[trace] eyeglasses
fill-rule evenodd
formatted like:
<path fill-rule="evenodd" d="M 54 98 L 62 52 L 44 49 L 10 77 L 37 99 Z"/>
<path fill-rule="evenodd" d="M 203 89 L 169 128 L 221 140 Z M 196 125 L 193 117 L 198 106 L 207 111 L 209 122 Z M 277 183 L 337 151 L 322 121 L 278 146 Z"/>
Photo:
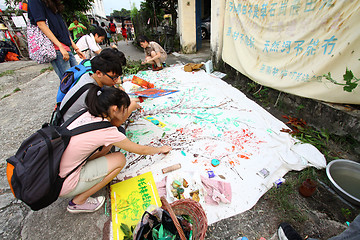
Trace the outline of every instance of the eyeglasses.
<path fill-rule="evenodd" d="M 104 74 L 114 81 L 120 77 L 119 75 L 113 77 L 108 74 L 104 72 L 102 73 Z"/>

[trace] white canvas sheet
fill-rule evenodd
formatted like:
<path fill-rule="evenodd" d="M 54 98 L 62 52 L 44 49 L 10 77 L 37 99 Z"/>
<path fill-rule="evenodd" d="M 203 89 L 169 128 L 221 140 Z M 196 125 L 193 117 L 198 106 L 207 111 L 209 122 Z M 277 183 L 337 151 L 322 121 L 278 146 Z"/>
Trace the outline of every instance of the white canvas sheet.
<path fill-rule="evenodd" d="M 170 180 L 178 176 L 184 176 L 190 181 L 200 179 L 200 175 L 208 177 L 207 171 L 212 170 L 216 175 L 215 179 L 230 182 L 232 190 L 232 200 L 230 204 L 221 203 L 217 206 L 209 205 L 202 203 L 207 215 L 209 224 L 245 211 L 253 207 L 261 196 L 273 186 L 274 181 L 285 175 L 289 170 L 300 170 L 308 166 L 325 167 L 326 163 L 322 154 L 313 145 L 297 143 L 289 134 L 280 131 L 285 125 L 239 91 L 218 78 L 208 75 L 202 70 L 198 72 L 188 73 L 183 71 L 183 66 L 173 66 L 158 72 L 146 71 L 136 75 L 155 84 L 158 88 L 179 90 L 180 91 L 169 95 L 147 100 L 142 104 L 143 111 L 132 116 L 135 121 L 128 126 L 127 135 L 134 142 L 156 146 L 166 144 L 172 146 L 173 150 L 167 155 L 141 156 L 127 152 L 127 165 L 118 176 L 119 180 L 150 171 L 153 173 L 156 183 L 168 175 Z M 183 168 L 167 174 L 162 173 L 161 169 L 180 162 Z M 145 119 L 146 116 L 151 116 L 167 126 L 160 127 Z M 264 178 L 258 174 L 265 167 L 269 172 L 269 176 Z M 211 165 L 211 159 L 217 159 L 221 162 L 216 168 Z M 124 86 L 129 90 L 133 85 L 127 81 Z M 225 176 L 225 180 L 220 179 L 219 175 Z M 167 197 L 170 202 L 173 198 Z"/>

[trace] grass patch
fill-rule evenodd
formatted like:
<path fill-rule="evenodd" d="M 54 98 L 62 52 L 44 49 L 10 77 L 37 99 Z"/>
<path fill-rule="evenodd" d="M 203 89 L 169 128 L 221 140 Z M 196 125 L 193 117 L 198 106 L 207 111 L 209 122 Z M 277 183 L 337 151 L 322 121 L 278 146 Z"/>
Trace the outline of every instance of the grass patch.
<path fill-rule="evenodd" d="M 291 173 L 289 173 L 285 183 L 278 188 L 273 187 L 266 193 L 266 197 L 270 199 L 274 204 L 276 209 L 281 215 L 283 220 L 290 222 L 294 221 L 299 222 L 304 222 L 308 219 L 302 212 L 302 210 L 292 201 L 294 195 L 299 193 L 296 191 L 298 191 L 299 184 L 298 180 L 295 176 L 291 176 Z"/>
<path fill-rule="evenodd" d="M 18 87 L 14 89 L 13 92 L 14 93 L 19 92 L 17 91 L 21 91 L 22 90 Z M 7 94 L 2 97 L 1 96 L 1 100 L 7 97 L 11 96 L 11 94 Z"/>
<path fill-rule="evenodd" d="M 8 70 L 4 72 L 2 72 L 0 73 L 0 77 L 11 75 L 15 73 L 15 70 Z"/>
<path fill-rule="evenodd" d="M 4 95 L 1 99 L 3 99 L 10 96 L 12 94 L 8 94 Z"/>
<path fill-rule="evenodd" d="M 41 74 L 47 71 L 52 71 L 53 69 L 52 65 L 51 67 L 50 65 L 49 67 L 41 69 L 40 72 Z"/>
<path fill-rule="evenodd" d="M 17 87 L 17 88 L 13 90 L 13 93 L 15 93 L 19 91 L 21 91 L 21 89 Z"/>

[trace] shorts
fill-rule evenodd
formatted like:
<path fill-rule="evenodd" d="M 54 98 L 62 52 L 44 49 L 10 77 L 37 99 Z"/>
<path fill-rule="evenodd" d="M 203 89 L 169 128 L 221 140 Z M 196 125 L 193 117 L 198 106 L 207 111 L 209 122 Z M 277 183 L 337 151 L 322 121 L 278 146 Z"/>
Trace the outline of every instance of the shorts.
<path fill-rule="evenodd" d="M 117 33 L 111 33 L 111 37 L 114 39 L 118 38 L 117 37 Z"/>
<path fill-rule="evenodd" d="M 167 58 L 167 55 L 163 54 L 162 53 L 159 59 L 161 64 L 162 63 L 165 62 Z"/>
<path fill-rule="evenodd" d="M 108 169 L 107 160 L 105 156 L 103 156 L 93 160 L 90 160 L 81 168 L 80 175 L 78 183 L 74 189 L 70 192 L 68 194 L 61 196 L 64 197 L 73 197 L 78 195 L 88 190 L 95 185 L 101 182 L 109 173 L 108 174 Z"/>

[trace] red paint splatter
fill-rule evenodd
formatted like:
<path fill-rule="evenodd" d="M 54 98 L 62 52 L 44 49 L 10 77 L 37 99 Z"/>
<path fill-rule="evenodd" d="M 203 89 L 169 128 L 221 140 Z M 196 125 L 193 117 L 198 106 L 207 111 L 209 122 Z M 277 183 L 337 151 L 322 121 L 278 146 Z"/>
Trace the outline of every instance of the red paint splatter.
<path fill-rule="evenodd" d="M 263 141 L 258 140 L 255 134 L 248 129 L 243 129 L 240 131 L 228 131 L 224 132 L 224 136 L 231 141 L 231 142 L 234 146 L 232 147 L 238 147 L 242 149 L 244 144 L 253 143 L 257 144 L 264 143 Z"/>

